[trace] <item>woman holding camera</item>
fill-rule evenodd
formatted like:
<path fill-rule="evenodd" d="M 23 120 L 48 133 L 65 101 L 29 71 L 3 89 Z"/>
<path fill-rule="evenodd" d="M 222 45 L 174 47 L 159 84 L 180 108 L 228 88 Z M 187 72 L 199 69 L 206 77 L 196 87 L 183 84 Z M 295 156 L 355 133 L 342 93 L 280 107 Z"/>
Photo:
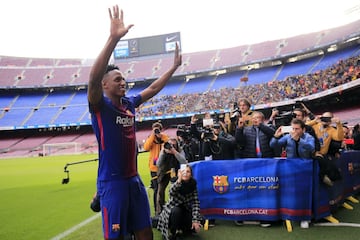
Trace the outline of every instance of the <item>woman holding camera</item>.
<path fill-rule="evenodd" d="M 160 153 L 157 163 L 158 170 L 157 173 L 158 179 L 157 177 L 158 186 L 156 208 L 156 215 L 160 214 L 161 211 L 165 202 L 165 191 L 170 181 L 176 177 L 176 173 L 179 169 L 181 164 L 187 163 L 184 152 L 181 147 L 180 148 L 176 138 L 170 138 L 170 140 L 164 144 L 163 148 Z"/>
<path fill-rule="evenodd" d="M 198 198 L 197 185 L 196 181 L 193 177 L 192 172 L 192 168 L 188 165 L 178 171 L 178 179 L 170 188 L 170 196 L 169 200 L 160 214 L 158 221 L 157 229 L 161 231 L 164 240 L 175 240 L 182 233 L 194 231 L 195 232 L 199 232 L 201 227 L 201 222 L 202 218 L 200 214 L 200 203 Z"/>

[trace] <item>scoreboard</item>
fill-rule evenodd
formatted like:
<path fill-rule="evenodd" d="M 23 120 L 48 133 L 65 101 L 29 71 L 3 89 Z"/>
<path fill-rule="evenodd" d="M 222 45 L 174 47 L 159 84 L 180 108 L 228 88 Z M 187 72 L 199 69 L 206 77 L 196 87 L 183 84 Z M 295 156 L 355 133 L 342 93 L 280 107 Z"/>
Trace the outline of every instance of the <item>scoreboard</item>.
<path fill-rule="evenodd" d="M 138 38 L 120 40 L 117 44 L 115 48 L 113 53 L 114 55 L 114 59 L 132 58 L 137 57 L 162 54 L 172 52 L 174 52 L 177 42 L 181 50 L 180 32 L 175 32 L 161 35 L 153 36 Z"/>

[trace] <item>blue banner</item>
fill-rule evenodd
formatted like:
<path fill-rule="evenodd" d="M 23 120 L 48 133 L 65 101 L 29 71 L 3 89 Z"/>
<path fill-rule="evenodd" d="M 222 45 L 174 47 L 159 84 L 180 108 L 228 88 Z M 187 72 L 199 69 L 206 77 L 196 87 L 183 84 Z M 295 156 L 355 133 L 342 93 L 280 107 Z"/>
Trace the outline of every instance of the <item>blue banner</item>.
<path fill-rule="evenodd" d="M 192 163 L 194 177 L 197 179 L 201 210 L 202 213 L 206 218 L 236 220 L 267 220 L 272 221 L 289 219 L 297 221 L 311 219 L 313 210 L 313 185 L 317 183 L 318 178 L 314 178 L 314 174 L 313 161 L 309 160 L 295 159 L 275 159 L 271 158 L 267 159 L 245 159 L 210 161 L 202 161 Z"/>
<path fill-rule="evenodd" d="M 314 193 L 314 215 L 317 219 L 324 215 L 323 211 L 324 212 L 332 211 L 336 209 L 343 204 L 347 197 L 352 196 L 355 194 L 359 193 L 360 187 L 360 151 L 345 151 L 341 153 L 340 158 L 336 158 L 332 159 L 341 172 L 342 179 L 334 182 L 334 186 L 330 187 L 323 184 L 314 185 L 315 190 Z"/>

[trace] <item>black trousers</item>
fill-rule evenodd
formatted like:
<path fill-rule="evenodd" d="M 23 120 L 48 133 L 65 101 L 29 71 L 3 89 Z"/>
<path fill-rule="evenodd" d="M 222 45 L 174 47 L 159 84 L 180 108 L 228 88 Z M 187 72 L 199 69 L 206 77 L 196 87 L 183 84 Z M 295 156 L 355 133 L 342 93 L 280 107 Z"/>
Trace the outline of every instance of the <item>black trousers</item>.
<path fill-rule="evenodd" d="M 191 231 L 192 223 L 192 213 L 185 209 L 187 208 L 181 206 L 177 206 L 177 207 L 172 208 L 170 215 L 169 222 L 169 228 L 172 234 L 175 235 L 177 229 L 178 230 L 182 230 L 183 232 L 187 232 Z"/>
<path fill-rule="evenodd" d="M 342 179 L 341 174 L 338 167 L 337 168 L 335 161 L 338 160 L 334 157 L 329 155 L 326 155 L 322 157 L 317 156 L 313 158 L 318 161 L 319 165 L 319 173 L 320 179 L 321 181 L 326 174 L 332 181 L 340 180 Z"/>
<path fill-rule="evenodd" d="M 153 200 L 154 206 L 153 204 L 154 208 L 155 211 L 156 213 L 157 199 L 158 185 L 157 172 L 150 172 L 151 176 L 151 187 L 153 190 Z"/>
<path fill-rule="evenodd" d="M 156 215 L 159 215 L 162 210 L 165 203 L 165 192 L 168 185 L 171 179 L 170 174 L 166 174 L 162 176 L 158 176 L 158 187 L 157 196 L 156 201 L 157 199 L 156 208 L 156 212 L 155 210 Z"/>

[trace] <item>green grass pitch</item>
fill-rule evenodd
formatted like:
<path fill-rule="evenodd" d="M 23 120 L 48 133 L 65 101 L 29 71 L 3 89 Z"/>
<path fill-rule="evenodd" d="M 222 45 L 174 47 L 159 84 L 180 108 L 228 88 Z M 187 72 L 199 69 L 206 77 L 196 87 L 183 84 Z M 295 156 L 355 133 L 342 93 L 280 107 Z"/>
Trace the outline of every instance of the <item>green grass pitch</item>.
<path fill-rule="evenodd" d="M 69 156 L 54 156 L 30 158 L 0 159 L 0 239 L 22 239 L 51 239 L 95 215 L 89 208 L 90 201 L 96 190 L 97 161 L 68 166 L 71 181 L 67 184 L 62 184 L 62 179 L 66 177 L 64 166 L 69 163 L 97 158 L 97 155 L 73 155 Z M 293 231 L 288 233 L 282 223 L 276 223 L 270 228 L 264 229 L 254 225 L 237 226 L 231 221 L 216 220 L 216 226 L 193 237 L 190 239 L 224 239 L 228 240 L 237 239 L 326 239 L 359 239 L 360 233 L 360 228 L 354 227 L 318 227 L 312 226 L 308 229 L 301 229 L 298 222 L 293 222 Z M 99 217 L 62 239 L 85 240 L 102 240 L 101 218 Z M 334 213 L 334 217 L 343 222 L 360 223 L 360 204 L 349 203 L 355 208 L 353 210 L 339 209 Z M 150 182 L 148 166 L 148 153 L 140 153 L 138 161 L 138 169 L 146 187 Z M 161 239 L 159 232 L 154 229 L 154 239 Z M 151 190 L 148 197 L 152 197 Z"/>

